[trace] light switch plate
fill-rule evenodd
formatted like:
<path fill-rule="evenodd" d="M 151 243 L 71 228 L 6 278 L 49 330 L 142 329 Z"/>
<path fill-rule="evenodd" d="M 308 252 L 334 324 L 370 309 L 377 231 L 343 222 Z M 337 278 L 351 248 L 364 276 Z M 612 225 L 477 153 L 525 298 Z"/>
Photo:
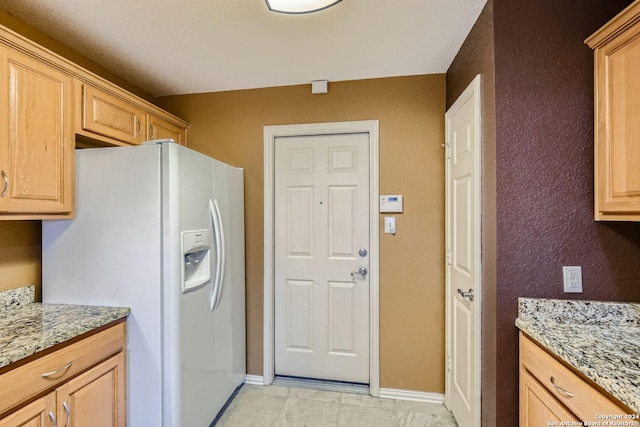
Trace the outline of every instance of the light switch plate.
<path fill-rule="evenodd" d="M 391 234 L 395 235 L 396 233 L 396 224 L 395 217 L 391 216 L 392 217 L 386 217 L 385 215 L 384 220 L 384 232 L 387 234 Z"/>

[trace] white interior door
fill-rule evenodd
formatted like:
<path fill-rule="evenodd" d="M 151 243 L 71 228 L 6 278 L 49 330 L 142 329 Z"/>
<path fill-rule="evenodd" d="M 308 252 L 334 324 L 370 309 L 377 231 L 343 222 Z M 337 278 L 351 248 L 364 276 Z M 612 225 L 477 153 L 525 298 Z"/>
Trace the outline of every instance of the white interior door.
<path fill-rule="evenodd" d="M 275 374 L 280 375 L 369 383 L 369 275 L 369 174 L 369 133 L 364 133 L 337 134 L 279 137 L 275 139 L 274 226 L 274 244 Z"/>
<path fill-rule="evenodd" d="M 479 75 L 454 104 L 446 114 L 446 226 L 447 264 L 446 272 L 447 294 L 447 357 L 446 402 L 456 418 L 460 427 L 480 426 L 480 420 L 480 261 L 480 161 L 481 151 L 480 128 L 480 77 Z"/>

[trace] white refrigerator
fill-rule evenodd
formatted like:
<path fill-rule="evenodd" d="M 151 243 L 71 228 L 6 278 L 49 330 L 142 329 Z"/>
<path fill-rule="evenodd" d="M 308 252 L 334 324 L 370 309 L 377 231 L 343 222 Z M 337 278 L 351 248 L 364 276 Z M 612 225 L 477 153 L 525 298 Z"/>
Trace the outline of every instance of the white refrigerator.
<path fill-rule="evenodd" d="M 72 220 L 42 221 L 43 303 L 58 303 L 124 306 L 132 308 L 127 324 L 127 426 L 132 427 L 205 427 L 211 425 L 221 408 L 246 377 L 245 335 L 244 203 L 243 171 L 166 140 L 152 142 L 139 146 L 76 150 L 76 217 Z"/>

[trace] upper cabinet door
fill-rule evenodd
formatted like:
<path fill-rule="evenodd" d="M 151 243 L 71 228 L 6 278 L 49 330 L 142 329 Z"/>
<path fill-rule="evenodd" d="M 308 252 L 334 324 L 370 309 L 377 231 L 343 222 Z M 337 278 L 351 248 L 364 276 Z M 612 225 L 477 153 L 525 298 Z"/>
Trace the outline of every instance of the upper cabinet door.
<path fill-rule="evenodd" d="M 142 108 L 100 89 L 88 84 L 79 82 L 76 89 L 80 91 L 81 100 L 78 113 L 81 126 L 78 133 L 91 137 L 100 135 L 129 144 L 140 144 L 146 140 L 147 114 Z"/>
<path fill-rule="evenodd" d="M 172 139 L 177 143 L 186 147 L 186 129 L 183 127 L 179 127 L 160 118 L 152 114 L 148 114 L 148 139 L 152 140 L 157 139 Z"/>
<path fill-rule="evenodd" d="M 25 214 L 34 219 L 46 216 L 41 214 L 65 214 L 72 215 L 74 203 L 74 183 L 75 137 L 73 127 L 73 81 L 70 76 L 44 62 L 8 47 L 0 46 L 0 213 L 20 215 Z"/>
<path fill-rule="evenodd" d="M 640 119 L 640 30 L 640 0 L 630 6 L 586 41 L 595 51 L 595 220 L 617 220 L 640 221 Z"/>

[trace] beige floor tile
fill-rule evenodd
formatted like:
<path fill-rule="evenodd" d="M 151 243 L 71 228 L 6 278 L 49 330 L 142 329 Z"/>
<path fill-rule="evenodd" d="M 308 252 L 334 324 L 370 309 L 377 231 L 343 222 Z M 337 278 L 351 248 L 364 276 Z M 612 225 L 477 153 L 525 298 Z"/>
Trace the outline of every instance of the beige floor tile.
<path fill-rule="evenodd" d="M 276 386 L 264 386 L 244 385 L 215 426 L 220 427 L 331 427 L 335 426 L 352 427 L 457 427 L 454 417 L 444 405 L 391 399 L 380 399 L 365 395 Z"/>
<path fill-rule="evenodd" d="M 328 391 L 308 389 L 296 388 L 291 388 L 288 397 L 297 399 L 312 400 L 316 401 L 336 403 L 340 403 L 341 397 L 341 393 L 339 392 Z"/>
<path fill-rule="evenodd" d="M 393 427 L 398 426 L 398 418 L 395 409 L 386 409 L 367 406 L 360 406 L 341 404 L 338 419 L 338 426 L 349 427 Z"/>
<path fill-rule="evenodd" d="M 434 413 L 408 412 L 398 411 L 399 427 L 457 427 L 457 424 L 453 416 L 449 413 L 446 414 Z"/>
<path fill-rule="evenodd" d="M 442 404 L 428 403 L 424 402 L 401 400 L 396 400 L 396 407 L 398 411 L 418 412 L 423 413 L 434 413 L 444 415 L 450 413 L 448 409 Z"/>
<path fill-rule="evenodd" d="M 287 387 L 271 385 L 270 386 L 250 385 L 244 384 L 239 393 L 252 393 L 268 395 L 282 397 L 288 397 L 289 391 L 290 389 Z"/>
<path fill-rule="evenodd" d="M 297 427 L 333 427 L 337 426 L 338 418 L 338 414 L 340 407 L 339 403 L 324 402 L 312 400 L 301 400 L 292 398 L 288 398 L 285 404 L 284 411 L 276 421 L 275 426 L 280 427 L 290 426 Z"/>
<path fill-rule="evenodd" d="M 379 408 L 387 409 L 391 409 L 395 410 L 396 406 L 395 400 L 391 399 L 385 399 L 373 397 L 369 395 L 360 394 L 356 394 L 342 393 L 341 400 L 340 402 L 343 404 L 361 406 Z"/>
<path fill-rule="evenodd" d="M 273 396 L 265 394 L 248 392 L 238 394 L 216 426 L 217 427 L 268 426 L 273 425 L 280 415 L 283 413 L 286 400 L 286 397 Z"/>

